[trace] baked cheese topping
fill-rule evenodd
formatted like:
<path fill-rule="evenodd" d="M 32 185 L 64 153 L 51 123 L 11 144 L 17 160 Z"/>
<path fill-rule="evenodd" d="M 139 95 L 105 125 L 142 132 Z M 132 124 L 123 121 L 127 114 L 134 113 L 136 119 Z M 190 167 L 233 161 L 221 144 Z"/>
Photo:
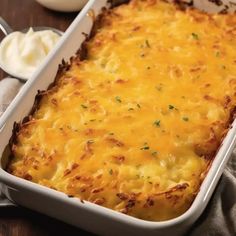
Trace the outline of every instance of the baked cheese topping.
<path fill-rule="evenodd" d="M 162 221 L 179 216 L 189 208 L 199 190 L 201 183 L 232 120 L 236 98 L 235 94 L 236 82 L 236 15 L 208 15 L 192 9 L 181 10 L 176 5 L 157 0 L 133 0 L 129 3 L 103 12 L 96 35 L 86 42 L 87 55 L 85 59 L 74 58 L 69 69 L 63 72 L 54 87 L 43 93 L 37 109 L 28 121 L 18 126 L 12 149 L 13 157 L 8 167 L 8 171 L 17 176 L 54 189 L 75 197 L 95 203 L 138 218 L 153 221 Z"/>

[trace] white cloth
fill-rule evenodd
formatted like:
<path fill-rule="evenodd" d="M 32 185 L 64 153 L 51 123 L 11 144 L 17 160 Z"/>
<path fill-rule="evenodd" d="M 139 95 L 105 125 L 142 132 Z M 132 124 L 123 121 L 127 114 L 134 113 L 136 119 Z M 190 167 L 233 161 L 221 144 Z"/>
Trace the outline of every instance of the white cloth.
<path fill-rule="evenodd" d="M 22 85 L 22 84 L 19 80 L 12 78 L 6 78 L 0 81 L 0 116 L 1 116 L 8 106 L 13 99 L 15 97 Z"/>
<path fill-rule="evenodd" d="M 236 152 L 235 150 L 231 158 L 213 195 L 207 207 L 197 222 L 193 226 L 186 235 L 187 236 L 236 236 Z"/>
<path fill-rule="evenodd" d="M 22 86 L 23 85 L 19 80 L 12 78 L 8 77 L 0 81 L 0 116 L 2 115 L 18 92 Z M 1 183 L 0 186 L 0 207 L 5 206 L 7 206 L 14 205 L 6 199 L 1 195 Z"/>

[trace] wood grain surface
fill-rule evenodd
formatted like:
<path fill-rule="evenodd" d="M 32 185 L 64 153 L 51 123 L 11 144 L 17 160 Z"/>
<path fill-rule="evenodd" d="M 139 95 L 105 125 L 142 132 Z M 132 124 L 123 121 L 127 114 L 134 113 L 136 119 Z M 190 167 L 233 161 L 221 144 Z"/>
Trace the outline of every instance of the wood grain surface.
<path fill-rule="evenodd" d="M 81 235 L 92 235 L 81 230 L 46 216 L 20 207 L 7 207 L 5 208 L 0 208 L 0 236 L 35 236 L 64 235 L 68 236 Z M 51 11 L 44 8 L 33 0 L 0 0 L 0 16 L 4 18 L 12 27 L 13 29 L 18 30 L 31 26 L 51 26 L 59 29 L 65 31 L 78 13 L 60 13 Z M 7 75 L 0 69 L 0 80 Z M 4 35 L 0 33 L 0 41 Z"/>

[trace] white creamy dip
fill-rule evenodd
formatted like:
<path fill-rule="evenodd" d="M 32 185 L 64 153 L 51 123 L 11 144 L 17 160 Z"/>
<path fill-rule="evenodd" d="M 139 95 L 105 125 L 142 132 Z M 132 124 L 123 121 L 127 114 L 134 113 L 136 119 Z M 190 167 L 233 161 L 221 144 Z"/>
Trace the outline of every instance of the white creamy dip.
<path fill-rule="evenodd" d="M 12 72 L 12 75 L 17 75 L 17 77 L 22 78 L 29 79 L 35 70 L 42 62 L 45 58 L 49 52 L 56 44 L 60 37 L 59 35 L 50 30 L 46 30 L 34 32 L 31 27 L 27 33 L 14 32 L 5 37 L 0 44 L 0 64 L 2 65 L 3 69 L 9 72 Z"/>

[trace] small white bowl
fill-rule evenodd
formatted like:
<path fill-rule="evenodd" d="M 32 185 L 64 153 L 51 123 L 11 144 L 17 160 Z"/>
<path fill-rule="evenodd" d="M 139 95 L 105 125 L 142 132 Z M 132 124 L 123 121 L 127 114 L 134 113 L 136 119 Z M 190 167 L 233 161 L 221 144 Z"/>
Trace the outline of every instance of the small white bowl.
<path fill-rule="evenodd" d="M 64 12 L 73 12 L 81 10 L 83 7 L 88 1 L 89 0 L 35 0 L 39 3 L 45 7 L 50 9 L 52 10 Z"/>

